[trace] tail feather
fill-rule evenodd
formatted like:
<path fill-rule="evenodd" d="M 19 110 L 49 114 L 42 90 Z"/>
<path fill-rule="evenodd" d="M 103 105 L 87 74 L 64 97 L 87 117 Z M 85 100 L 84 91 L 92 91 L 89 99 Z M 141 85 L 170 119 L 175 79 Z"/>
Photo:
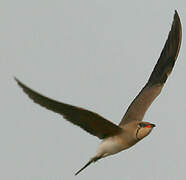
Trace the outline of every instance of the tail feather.
<path fill-rule="evenodd" d="M 94 157 L 90 159 L 87 164 L 80 169 L 80 170 L 75 173 L 75 175 L 77 175 L 88 166 L 93 162 L 95 162 L 101 158 L 102 157 Z"/>

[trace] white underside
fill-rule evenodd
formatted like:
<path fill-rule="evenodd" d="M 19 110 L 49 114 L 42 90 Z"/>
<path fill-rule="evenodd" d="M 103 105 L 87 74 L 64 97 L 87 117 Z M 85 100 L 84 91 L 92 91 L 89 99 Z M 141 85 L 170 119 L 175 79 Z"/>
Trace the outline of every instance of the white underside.
<path fill-rule="evenodd" d="M 123 150 L 128 148 L 128 145 L 127 147 L 123 146 L 125 145 L 119 142 L 121 141 L 117 140 L 119 139 L 115 137 L 112 137 L 108 138 L 102 141 L 98 148 L 97 152 L 97 156 L 100 156 L 105 157 L 119 152 Z"/>

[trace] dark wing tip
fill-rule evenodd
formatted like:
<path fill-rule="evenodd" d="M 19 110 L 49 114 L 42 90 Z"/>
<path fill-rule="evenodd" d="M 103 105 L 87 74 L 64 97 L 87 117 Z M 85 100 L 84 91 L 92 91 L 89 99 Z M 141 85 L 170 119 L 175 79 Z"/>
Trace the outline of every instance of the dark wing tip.
<path fill-rule="evenodd" d="M 179 52 L 181 44 L 182 36 L 182 28 L 180 19 L 178 14 L 176 10 L 175 11 L 174 18 L 172 24 L 171 29 L 168 35 L 168 37 L 165 44 L 163 49 L 161 53 L 157 63 L 150 77 L 148 82 L 152 85 L 157 84 L 163 84 L 165 83 L 173 68 Z"/>
<path fill-rule="evenodd" d="M 15 76 L 14 79 L 20 87 L 23 87 L 23 85 Z"/>
<path fill-rule="evenodd" d="M 14 76 L 14 80 L 19 84 L 22 83 L 15 77 Z"/>
<path fill-rule="evenodd" d="M 174 18 L 173 25 L 171 26 L 175 27 L 175 32 L 178 33 L 178 41 L 179 41 L 176 54 L 175 56 L 175 60 L 177 57 L 180 49 L 182 37 L 182 27 L 180 18 L 178 14 L 177 10 L 175 10 Z"/>
<path fill-rule="evenodd" d="M 178 13 L 176 9 L 175 11 L 173 23 L 172 27 L 173 26 L 177 26 L 178 28 L 178 30 L 181 34 L 181 21 Z"/>
<path fill-rule="evenodd" d="M 178 12 L 175 8 L 174 20 L 176 18 L 177 20 L 178 18 L 180 22 L 179 14 L 178 16 Z"/>
<path fill-rule="evenodd" d="M 15 77 L 14 78 L 14 79 L 17 83 L 19 80 Z"/>
<path fill-rule="evenodd" d="M 178 13 L 176 9 L 175 10 L 175 15 L 177 15 L 178 17 Z"/>
<path fill-rule="evenodd" d="M 20 80 L 16 77 L 14 77 L 14 80 L 19 84 L 17 85 L 22 86 L 23 85 Z"/>
<path fill-rule="evenodd" d="M 23 90 L 23 91 L 27 91 L 25 90 L 29 88 L 20 81 L 20 80 L 15 77 L 14 78 L 14 79 L 17 83 Z"/>
<path fill-rule="evenodd" d="M 171 28 L 170 32 L 169 32 L 167 40 L 160 56 L 160 59 L 162 55 L 162 58 L 166 59 L 170 58 L 174 58 L 173 62 L 174 61 L 176 61 L 180 48 L 182 37 L 182 27 L 179 15 L 178 14 L 177 10 L 175 10 L 175 12 Z"/>

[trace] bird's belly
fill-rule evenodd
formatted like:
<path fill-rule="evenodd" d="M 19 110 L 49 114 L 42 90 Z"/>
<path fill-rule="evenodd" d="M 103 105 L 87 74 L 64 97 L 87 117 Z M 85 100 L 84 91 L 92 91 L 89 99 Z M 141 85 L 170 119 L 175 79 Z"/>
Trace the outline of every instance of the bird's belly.
<path fill-rule="evenodd" d="M 117 153 L 125 149 L 129 148 L 129 146 L 127 142 L 123 141 L 121 141 L 121 139 L 117 137 L 112 137 L 108 138 L 102 141 L 98 148 L 97 155 L 102 155 L 104 157 Z"/>

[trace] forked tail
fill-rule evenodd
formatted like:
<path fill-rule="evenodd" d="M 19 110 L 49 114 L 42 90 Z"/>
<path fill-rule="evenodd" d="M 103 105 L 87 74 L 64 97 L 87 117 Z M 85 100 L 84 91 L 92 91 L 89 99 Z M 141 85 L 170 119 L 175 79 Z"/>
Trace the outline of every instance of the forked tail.
<path fill-rule="evenodd" d="M 79 171 L 74 174 L 77 175 L 88 166 L 93 162 L 95 162 L 101 158 L 102 157 L 94 157 L 90 159 L 86 165 L 82 167 Z"/>

